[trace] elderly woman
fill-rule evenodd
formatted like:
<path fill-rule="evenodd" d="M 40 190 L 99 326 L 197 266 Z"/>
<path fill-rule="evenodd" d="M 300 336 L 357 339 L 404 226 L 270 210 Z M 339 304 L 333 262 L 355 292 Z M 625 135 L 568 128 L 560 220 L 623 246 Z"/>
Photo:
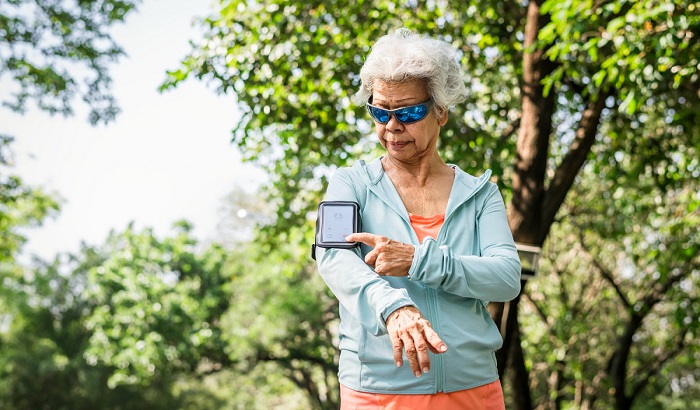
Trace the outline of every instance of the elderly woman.
<path fill-rule="evenodd" d="M 363 243 L 361 247 L 353 249 L 318 249 L 318 271 L 340 302 L 340 359 L 341 409 L 418 409 L 427 408 L 497 409 L 505 407 L 494 354 L 503 340 L 486 307 L 488 301 L 509 301 L 520 291 L 520 264 L 507 220 L 503 200 L 495 184 L 489 182 L 490 170 L 477 178 L 443 161 L 437 149 L 440 130 L 448 120 L 448 107 L 465 100 L 464 79 L 453 48 L 447 43 L 402 29 L 378 39 L 361 70 L 361 88 L 357 95 L 376 124 L 376 135 L 387 154 L 368 163 L 360 161 L 350 168 L 339 168 L 330 182 L 325 200 L 355 201 L 360 204 L 363 232 L 347 236 L 346 241 Z"/>

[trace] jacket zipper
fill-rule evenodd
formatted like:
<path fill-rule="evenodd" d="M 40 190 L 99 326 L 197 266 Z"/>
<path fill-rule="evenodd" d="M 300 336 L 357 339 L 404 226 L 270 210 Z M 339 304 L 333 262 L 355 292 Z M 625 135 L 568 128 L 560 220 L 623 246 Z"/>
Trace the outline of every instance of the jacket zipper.
<path fill-rule="evenodd" d="M 445 375 L 444 374 L 444 359 L 442 354 L 434 355 L 435 363 L 431 363 L 431 372 L 435 372 L 436 392 L 444 392 Z M 438 312 L 436 294 L 435 290 L 426 286 L 427 295 L 429 303 L 429 308 L 432 312 L 430 320 L 434 329 L 439 335 L 441 327 Z M 412 234 L 412 238 L 415 244 L 419 243 L 416 235 L 410 224 L 410 218 L 402 212 L 397 209 L 388 201 L 384 200 L 382 195 L 378 195 L 375 191 L 375 195 L 382 199 L 385 204 L 398 213 L 409 227 Z M 465 203 L 481 190 L 488 180 L 485 177 L 460 204 Z M 443 222 L 443 227 L 447 225 L 455 210 L 452 210 L 445 218 Z M 444 233 L 442 226 L 436 240 L 439 243 L 443 241 Z M 372 187 L 368 184 L 369 190 L 374 191 Z"/>
<path fill-rule="evenodd" d="M 433 355 L 434 363 L 431 362 L 431 372 L 435 372 L 436 392 L 444 392 L 444 366 L 442 354 Z M 432 314 L 431 321 L 433 328 L 439 335 L 441 327 L 437 306 L 436 292 L 433 288 L 426 287 L 430 310 Z"/>
<path fill-rule="evenodd" d="M 445 377 L 444 372 L 444 359 L 442 354 L 434 355 L 435 361 L 434 366 L 430 366 L 435 370 L 436 392 L 444 392 Z M 434 312 L 431 322 L 435 331 L 440 335 L 441 324 L 439 318 L 438 306 L 437 305 L 436 291 L 433 288 L 425 287 L 428 292 L 428 297 L 430 309 Z M 448 224 L 454 213 L 453 209 L 446 217 L 436 239 L 438 244 L 444 242 L 444 227 Z M 460 205 L 465 203 L 481 190 L 488 180 L 486 179 L 479 183 L 466 199 L 462 201 Z"/>

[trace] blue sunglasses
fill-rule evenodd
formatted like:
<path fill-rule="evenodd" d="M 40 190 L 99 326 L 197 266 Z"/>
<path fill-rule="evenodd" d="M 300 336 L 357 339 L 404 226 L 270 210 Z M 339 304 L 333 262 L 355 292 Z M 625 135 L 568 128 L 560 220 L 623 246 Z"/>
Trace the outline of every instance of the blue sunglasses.
<path fill-rule="evenodd" d="M 372 118 L 377 122 L 381 124 L 387 124 L 389 121 L 392 115 L 400 122 L 403 124 L 409 124 L 417 122 L 425 118 L 429 113 L 434 104 L 435 103 L 431 100 L 422 103 L 410 106 L 389 110 L 371 105 L 371 99 L 366 103 L 367 110 Z"/>

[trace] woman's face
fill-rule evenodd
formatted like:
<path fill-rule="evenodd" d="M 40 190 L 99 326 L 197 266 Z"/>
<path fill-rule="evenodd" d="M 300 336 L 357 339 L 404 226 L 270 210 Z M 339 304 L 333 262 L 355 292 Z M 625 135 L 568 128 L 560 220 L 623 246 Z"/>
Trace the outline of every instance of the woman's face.
<path fill-rule="evenodd" d="M 414 162 L 432 156 L 435 152 L 440 129 L 448 121 L 446 112 L 440 119 L 436 116 L 435 111 L 431 109 L 428 115 L 420 121 L 408 124 L 404 124 L 397 120 L 395 116 L 391 116 L 387 124 L 381 124 L 375 121 L 377 133 L 380 143 L 387 151 L 387 155 L 395 159 L 405 162 Z M 373 88 L 372 105 L 386 109 L 395 109 L 422 103 L 428 100 L 429 96 L 426 87 L 422 81 L 417 79 L 400 82 L 391 82 L 377 81 Z"/>

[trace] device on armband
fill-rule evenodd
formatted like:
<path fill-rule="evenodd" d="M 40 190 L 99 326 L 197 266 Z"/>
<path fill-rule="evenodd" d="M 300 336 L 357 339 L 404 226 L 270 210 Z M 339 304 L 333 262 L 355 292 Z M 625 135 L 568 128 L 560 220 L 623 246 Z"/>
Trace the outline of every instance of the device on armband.
<path fill-rule="evenodd" d="M 311 258 L 315 260 L 316 247 L 327 248 L 336 248 L 349 249 L 359 246 L 359 242 L 347 242 L 344 238 L 353 233 L 357 233 L 361 231 L 361 223 L 360 208 L 358 202 L 348 201 L 324 201 L 319 204 L 316 225 L 316 229 L 315 242 L 312 246 Z"/>

